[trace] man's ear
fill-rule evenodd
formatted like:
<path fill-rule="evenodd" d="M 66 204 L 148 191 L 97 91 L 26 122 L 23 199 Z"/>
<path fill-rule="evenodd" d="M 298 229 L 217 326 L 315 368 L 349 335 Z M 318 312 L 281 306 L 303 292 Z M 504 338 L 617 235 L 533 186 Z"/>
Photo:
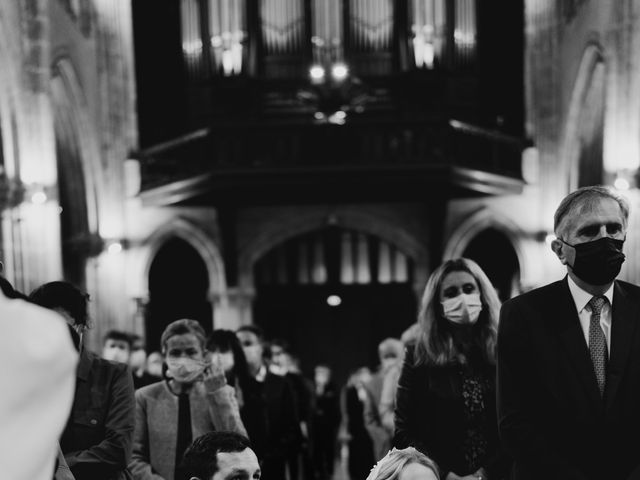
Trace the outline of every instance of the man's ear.
<path fill-rule="evenodd" d="M 568 265 L 568 260 L 567 255 L 564 248 L 564 243 L 558 239 L 554 239 L 551 243 L 551 249 L 557 256 L 563 265 Z"/>

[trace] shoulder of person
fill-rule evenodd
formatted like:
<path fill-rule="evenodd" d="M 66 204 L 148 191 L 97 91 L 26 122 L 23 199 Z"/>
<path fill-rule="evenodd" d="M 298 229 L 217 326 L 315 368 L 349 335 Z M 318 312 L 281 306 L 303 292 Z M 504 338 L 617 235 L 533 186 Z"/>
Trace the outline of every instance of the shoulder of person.
<path fill-rule="evenodd" d="M 549 297 L 555 295 L 565 287 L 569 290 L 566 286 L 566 280 L 564 279 L 531 290 L 521 294 L 506 301 L 502 304 L 502 309 L 508 310 L 510 307 L 519 306 L 539 305 L 542 302 L 546 301 Z"/>
<path fill-rule="evenodd" d="M 160 381 L 144 386 L 136 390 L 135 393 L 136 398 L 156 398 L 164 396 L 168 393 L 165 384 L 165 380 L 160 380 Z"/>
<path fill-rule="evenodd" d="M 636 297 L 636 298 L 640 297 L 640 286 L 621 280 L 616 280 L 616 285 L 624 292 Z"/>
<path fill-rule="evenodd" d="M 110 360 L 107 360 L 91 352 L 88 353 L 93 357 L 94 363 L 98 365 L 100 368 L 110 372 L 115 376 L 120 376 L 126 374 L 132 375 L 130 368 L 127 364 Z"/>

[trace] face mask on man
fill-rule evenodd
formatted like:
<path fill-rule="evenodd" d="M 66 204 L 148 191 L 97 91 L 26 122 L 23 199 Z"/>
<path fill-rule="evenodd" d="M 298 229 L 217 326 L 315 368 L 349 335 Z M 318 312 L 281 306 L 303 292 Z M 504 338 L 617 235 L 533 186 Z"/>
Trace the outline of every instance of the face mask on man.
<path fill-rule="evenodd" d="M 569 244 L 561 240 L 565 244 L 575 249 L 575 257 L 572 270 L 575 275 L 582 280 L 591 285 L 605 285 L 613 281 L 617 276 L 625 259 L 625 255 L 622 251 L 624 240 L 619 240 L 608 237 L 604 237 L 597 240 L 574 245 Z"/>
<path fill-rule="evenodd" d="M 446 299 L 441 302 L 443 310 L 444 317 L 450 321 L 459 324 L 474 324 L 477 320 L 482 309 L 482 303 L 479 293 L 465 294 L 463 293 L 455 297 Z"/>
<path fill-rule="evenodd" d="M 168 377 L 173 378 L 177 381 L 183 383 L 193 383 L 196 379 L 202 375 L 207 365 L 204 361 L 190 358 L 168 358 L 166 361 L 168 369 L 167 374 Z"/>

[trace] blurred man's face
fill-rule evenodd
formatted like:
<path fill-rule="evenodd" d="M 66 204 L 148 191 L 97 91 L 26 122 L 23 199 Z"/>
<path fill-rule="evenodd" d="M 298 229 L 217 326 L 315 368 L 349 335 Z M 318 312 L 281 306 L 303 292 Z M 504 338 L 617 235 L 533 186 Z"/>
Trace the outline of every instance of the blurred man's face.
<path fill-rule="evenodd" d="M 231 371 L 235 365 L 234 357 L 232 352 L 230 351 L 223 352 L 219 350 L 214 350 L 216 351 L 212 352 L 211 359 L 212 363 L 220 368 L 226 373 Z"/>
<path fill-rule="evenodd" d="M 259 480 L 261 477 L 260 467 L 256 455 L 249 447 L 241 452 L 221 452 L 217 453 L 217 460 L 218 470 L 210 480 Z"/>
<path fill-rule="evenodd" d="M 330 379 L 331 373 L 329 369 L 325 367 L 317 367 L 315 370 L 315 381 L 316 385 L 324 386 L 328 383 Z"/>
<path fill-rule="evenodd" d="M 394 353 L 385 353 L 381 358 L 381 362 L 382 368 L 383 370 L 387 370 L 397 364 L 399 360 L 396 354 Z"/>
<path fill-rule="evenodd" d="M 237 333 L 237 335 L 243 349 L 248 365 L 255 369 L 260 368 L 263 362 L 263 347 L 258 337 L 253 332 L 247 331 L 241 331 Z"/>
<path fill-rule="evenodd" d="M 152 375 L 159 377 L 162 377 L 163 359 L 162 355 L 158 352 L 152 352 L 149 356 L 147 360 L 147 372 Z"/>
<path fill-rule="evenodd" d="M 122 363 L 129 363 L 130 355 L 130 348 L 129 343 L 123 340 L 111 339 L 107 339 L 104 344 L 102 356 L 105 359 Z"/>
<path fill-rule="evenodd" d="M 147 357 L 144 348 L 140 346 L 141 347 L 135 347 L 132 351 L 130 357 L 129 363 L 133 370 L 143 369 L 145 365 Z"/>
<path fill-rule="evenodd" d="M 278 345 L 271 345 L 271 362 L 279 367 L 285 367 L 286 360 L 285 357 L 285 353 L 283 349 Z"/>

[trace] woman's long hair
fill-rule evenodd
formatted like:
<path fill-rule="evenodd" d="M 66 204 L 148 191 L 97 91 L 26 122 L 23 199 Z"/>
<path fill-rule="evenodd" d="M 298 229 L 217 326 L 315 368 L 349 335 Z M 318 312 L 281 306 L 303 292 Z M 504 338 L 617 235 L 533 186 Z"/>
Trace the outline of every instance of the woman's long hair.
<path fill-rule="evenodd" d="M 465 258 L 461 258 L 446 261 L 433 272 L 426 285 L 422 299 L 418 320 L 419 329 L 415 351 L 415 364 L 449 365 L 466 361 L 456 347 L 446 320 L 443 315 L 440 299 L 440 290 L 444 279 L 450 272 L 461 271 L 466 272 L 472 275 L 478 284 L 482 307 L 477 323 L 473 325 L 474 337 L 474 343 L 480 346 L 483 359 L 490 364 L 495 364 L 495 354 L 497 339 L 497 329 L 499 312 L 501 304 L 495 289 L 486 275 L 476 262 Z"/>

